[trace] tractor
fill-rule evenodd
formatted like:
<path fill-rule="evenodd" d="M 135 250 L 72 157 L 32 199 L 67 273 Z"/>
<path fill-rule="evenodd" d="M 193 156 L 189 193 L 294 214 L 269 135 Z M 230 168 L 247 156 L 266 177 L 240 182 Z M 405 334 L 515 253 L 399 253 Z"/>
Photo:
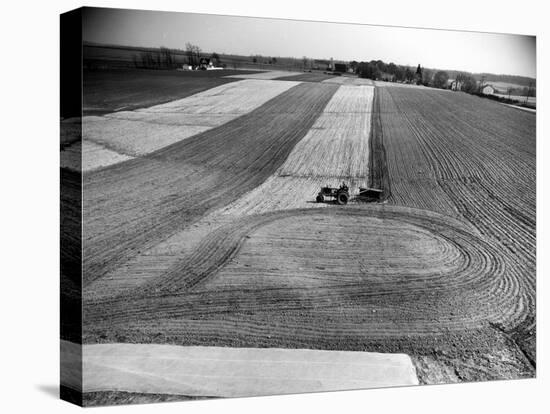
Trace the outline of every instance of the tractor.
<path fill-rule="evenodd" d="M 334 197 L 337 203 L 341 205 L 347 204 L 349 197 L 349 189 L 347 185 L 343 182 L 339 188 L 326 187 L 322 187 L 316 198 L 317 203 L 321 203 L 325 201 L 325 197 Z"/>

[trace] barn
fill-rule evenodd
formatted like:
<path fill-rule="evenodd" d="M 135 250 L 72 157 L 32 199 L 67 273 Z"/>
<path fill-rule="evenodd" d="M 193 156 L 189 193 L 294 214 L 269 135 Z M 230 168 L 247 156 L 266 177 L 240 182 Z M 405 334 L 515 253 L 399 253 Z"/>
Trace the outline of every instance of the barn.
<path fill-rule="evenodd" d="M 343 63 L 335 63 L 334 66 L 334 71 L 337 72 L 345 73 L 347 70 L 347 65 Z"/>

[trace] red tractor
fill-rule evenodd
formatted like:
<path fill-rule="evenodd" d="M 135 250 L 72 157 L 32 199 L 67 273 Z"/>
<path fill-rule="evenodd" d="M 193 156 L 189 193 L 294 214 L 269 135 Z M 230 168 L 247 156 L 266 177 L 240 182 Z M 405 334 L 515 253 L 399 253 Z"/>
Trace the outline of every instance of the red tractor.
<path fill-rule="evenodd" d="M 338 188 L 322 187 L 316 198 L 317 203 L 321 203 L 325 201 L 325 197 L 334 197 L 337 203 L 341 205 L 347 204 L 349 197 L 349 190 L 348 186 L 344 183 Z"/>

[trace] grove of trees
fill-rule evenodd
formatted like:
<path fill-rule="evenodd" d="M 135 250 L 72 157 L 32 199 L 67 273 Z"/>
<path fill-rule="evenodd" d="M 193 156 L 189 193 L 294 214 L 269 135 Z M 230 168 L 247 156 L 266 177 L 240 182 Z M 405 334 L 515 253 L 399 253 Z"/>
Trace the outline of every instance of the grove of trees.
<path fill-rule="evenodd" d="M 373 60 L 369 62 L 354 62 L 358 76 L 364 78 L 394 82 L 403 82 L 445 89 L 450 87 L 449 81 L 450 77 L 448 73 L 442 70 L 436 71 L 424 68 L 420 64 L 416 68 L 408 66 L 397 65 L 392 62 L 388 64 L 380 60 Z M 477 81 L 472 75 L 464 73 L 456 73 L 456 80 L 459 86 L 459 89 L 468 93 L 477 93 L 478 85 Z"/>
<path fill-rule="evenodd" d="M 361 77 L 376 80 L 381 80 L 397 82 L 404 82 L 422 84 L 427 84 L 431 83 L 431 79 L 432 71 L 424 69 L 419 65 L 414 71 L 410 66 L 397 65 L 393 62 L 388 64 L 380 60 L 373 60 L 369 62 L 353 62 L 352 68 L 355 67 L 355 72 Z"/>
<path fill-rule="evenodd" d="M 459 73 L 458 75 L 457 73 L 456 80 L 459 85 L 460 83 L 460 90 L 461 90 L 468 93 L 477 93 L 478 89 L 477 82 L 473 76 L 468 74 L 463 73 Z"/>
<path fill-rule="evenodd" d="M 446 88 L 448 84 L 449 76 L 447 72 L 443 71 L 438 71 L 434 74 L 433 81 L 433 86 L 437 88 Z"/>
<path fill-rule="evenodd" d="M 141 52 L 139 56 L 134 54 L 133 57 L 133 62 L 136 68 L 158 69 L 172 69 L 177 67 L 176 56 L 173 50 L 165 47 L 161 47 L 156 51 L 150 50 Z"/>

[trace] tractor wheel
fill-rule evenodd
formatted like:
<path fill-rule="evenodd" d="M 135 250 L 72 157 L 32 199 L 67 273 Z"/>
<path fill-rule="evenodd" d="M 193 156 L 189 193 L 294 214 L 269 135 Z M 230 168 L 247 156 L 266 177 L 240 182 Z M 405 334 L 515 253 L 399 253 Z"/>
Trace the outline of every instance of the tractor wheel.
<path fill-rule="evenodd" d="M 343 205 L 347 204 L 349 198 L 347 193 L 339 193 L 337 196 L 337 200 L 338 204 Z"/>
<path fill-rule="evenodd" d="M 316 200 L 317 203 L 320 203 L 324 202 L 324 198 L 323 195 L 317 195 Z"/>

